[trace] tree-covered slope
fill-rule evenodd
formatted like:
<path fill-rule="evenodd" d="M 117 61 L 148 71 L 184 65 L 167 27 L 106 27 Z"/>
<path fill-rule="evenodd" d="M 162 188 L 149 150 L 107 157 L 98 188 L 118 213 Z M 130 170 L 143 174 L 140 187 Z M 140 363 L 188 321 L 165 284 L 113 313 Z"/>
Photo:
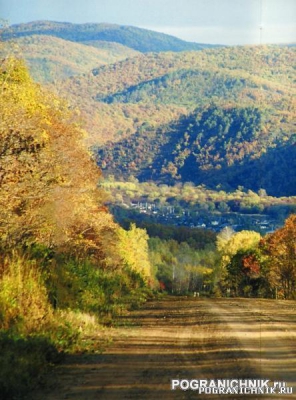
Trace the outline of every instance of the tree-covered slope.
<path fill-rule="evenodd" d="M 36 21 L 30 23 L 13 25 L 3 32 L 3 39 L 10 39 L 23 36 L 40 35 L 46 35 L 55 36 L 67 40 L 77 42 L 95 41 L 100 40 L 110 42 L 116 42 L 141 52 L 181 51 L 196 50 L 200 50 L 206 47 L 214 47 L 209 45 L 187 42 L 169 35 L 135 27 L 100 23 L 74 24 L 70 23 L 46 21 Z"/>
<path fill-rule="evenodd" d="M 115 94 L 103 97 L 97 96 L 98 99 L 109 104 L 120 103 L 128 103 L 137 104 L 141 103 L 156 104 L 172 104 L 187 107 L 193 107 L 199 104 L 206 104 L 213 101 L 222 103 L 226 101 L 236 101 L 247 104 L 258 101 L 271 103 L 279 103 L 279 93 L 280 95 L 281 108 L 284 109 L 291 96 L 291 92 L 284 86 L 279 83 L 272 83 L 267 79 L 263 78 L 259 79 L 249 74 L 245 73 L 238 74 L 237 71 L 227 71 L 192 69 L 185 69 L 172 72 L 160 77 L 135 85 Z"/>
<path fill-rule="evenodd" d="M 55 80 L 62 80 L 72 76 L 83 74 L 88 72 L 99 65 L 110 64 L 120 60 L 138 55 L 139 53 L 127 47 L 114 43 L 103 42 L 99 41 L 94 43 L 94 45 L 86 45 L 61 39 L 57 37 L 42 35 L 33 35 L 29 36 L 20 37 L 6 43 L 6 49 L 2 47 L 2 54 L 14 52 L 18 56 L 22 57 L 26 62 L 32 77 L 39 82 L 49 82 Z"/>
<path fill-rule="evenodd" d="M 295 50 L 291 48 L 272 46 L 239 47 L 216 49 L 209 49 L 197 52 L 147 54 L 121 61 L 115 64 L 98 67 L 85 76 L 74 77 L 58 84 L 59 94 L 67 97 L 71 102 L 82 110 L 92 138 L 92 144 L 100 144 L 108 140 L 116 141 L 137 132 L 139 128 L 143 132 L 145 127 L 156 128 L 178 118 L 181 113 L 185 114 L 193 110 L 198 106 L 205 105 L 213 101 L 217 104 L 237 103 L 242 105 L 265 106 L 273 108 L 275 113 L 280 113 L 283 120 L 290 120 L 294 117 L 295 103 L 293 97 L 295 92 L 294 83 Z"/>
<path fill-rule="evenodd" d="M 173 90 L 179 85 L 184 85 L 181 81 L 191 79 L 188 91 L 192 91 L 191 84 L 195 80 L 201 81 L 215 75 L 222 76 L 229 75 L 237 79 L 237 84 L 241 80 L 252 79 L 255 84 L 265 89 L 265 85 L 284 86 L 290 89 L 294 82 L 295 48 L 283 48 L 276 46 L 238 47 L 216 49 L 208 49 L 198 52 L 170 53 L 148 54 L 118 62 L 114 65 L 103 66 L 95 69 L 84 78 L 71 79 L 63 83 L 63 89 L 75 95 L 76 90 L 80 92 L 84 90 L 90 90 L 89 94 L 99 100 L 107 96 L 113 96 L 116 101 L 127 101 L 131 99 L 123 97 L 129 93 L 133 93 L 140 89 L 144 92 L 150 89 L 149 85 L 159 87 L 163 86 L 168 90 Z M 235 90 L 234 83 L 228 90 Z M 211 82 L 204 82 L 205 86 Z"/>
<path fill-rule="evenodd" d="M 98 162 L 106 171 L 114 174 L 126 176 L 132 174 L 142 181 L 149 180 L 165 183 L 172 183 L 190 181 L 196 184 L 205 184 L 213 188 L 219 186 L 226 190 L 235 190 L 239 185 L 254 190 L 265 188 L 271 195 L 295 195 L 296 191 L 295 178 L 295 161 L 296 157 L 295 138 L 288 123 L 280 122 L 280 117 L 274 114 L 272 109 L 265 108 L 211 105 L 199 108 L 189 115 L 181 117 L 176 123 L 164 126 L 157 130 L 148 129 L 144 132 L 139 132 L 122 141 L 115 144 L 110 144 L 98 150 Z"/>

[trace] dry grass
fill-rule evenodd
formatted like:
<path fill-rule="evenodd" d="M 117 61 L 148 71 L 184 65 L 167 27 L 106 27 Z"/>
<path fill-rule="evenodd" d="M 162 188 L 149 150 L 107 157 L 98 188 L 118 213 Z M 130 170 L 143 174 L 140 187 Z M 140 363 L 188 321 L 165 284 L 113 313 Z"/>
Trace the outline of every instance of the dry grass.
<path fill-rule="evenodd" d="M 6 266 L 5 270 L 1 278 L 0 305 L 0 329 L 5 330 L 11 329 L 28 334 L 40 331 L 43 325 L 53 318 L 53 312 L 48 300 L 47 293 L 42 275 L 39 271 L 35 260 L 30 260 L 23 256 L 14 255 L 5 260 Z"/>

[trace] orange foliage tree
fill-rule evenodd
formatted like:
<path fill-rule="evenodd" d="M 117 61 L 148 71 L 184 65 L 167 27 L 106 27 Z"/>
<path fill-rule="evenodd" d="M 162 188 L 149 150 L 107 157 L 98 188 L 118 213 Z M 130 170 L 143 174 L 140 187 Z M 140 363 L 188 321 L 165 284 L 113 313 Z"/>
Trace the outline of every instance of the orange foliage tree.
<path fill-rule="evenodd" d="M 112 247 L 116 241 L 117 227 L 114 223 L 112 217 L 103 206 L 105 199 L 105 194 L 97 185 L 101 173 L 84 145 L 84 133 L 79 124 L 75 115 L 64 102 L 44 90 L 32 81 L 22 61 L 7 57 L 0 65 L 0 94 L 1 98 L 0 119 L 0 235 L 1 247 L 6 250 L 38 242 L 78 257 L 90 256 L 104 265 L 110 265 L 113 252 Z"/>
<path fill-rule="evenodd" d="M 269 268 L 268 275 L 268 279 L 271 286 L 276 289 L 279 295 L 284 298 L 287 299 L 295 298 L 296 280 L 296 215 L 292 214 L 286 221 L 284 227 L 269 235 L 261 244 L 265 251 L 268 257 Z"/>

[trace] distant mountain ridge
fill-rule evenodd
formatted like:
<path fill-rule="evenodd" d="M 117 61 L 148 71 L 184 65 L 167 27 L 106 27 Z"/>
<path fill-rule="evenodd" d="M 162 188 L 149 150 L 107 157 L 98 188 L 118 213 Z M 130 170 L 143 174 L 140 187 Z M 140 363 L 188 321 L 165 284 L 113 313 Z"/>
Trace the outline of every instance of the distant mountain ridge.
<path fill-rule="evenodd" d="M 155 52 L 172 51 L 176 52 L 194 50 L 200 50 L 210 47 L 217 47 L 214 45 L 202 44 L 185 41 L 170 35 L 136 27 L 112 24 L 98 23 L 76 24 L 63 22 L 47 21 L 35 21 L 30 23 L 13 25 L 6 29 L 2 33 L 2 39 L 7 40 L 24 36 L 39 35 L 48 35 L 58 37 L 62 39 L 81 43 L 100 40 L 103 41 L 119 43 L 130 48 L 144 53 L 149 52 Z"/>

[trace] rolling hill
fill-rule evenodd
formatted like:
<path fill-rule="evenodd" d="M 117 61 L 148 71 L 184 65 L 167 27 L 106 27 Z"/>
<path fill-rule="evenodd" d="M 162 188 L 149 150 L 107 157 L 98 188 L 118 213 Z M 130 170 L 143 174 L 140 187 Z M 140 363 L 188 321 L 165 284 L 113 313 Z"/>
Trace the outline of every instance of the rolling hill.
<path fill-rule="evenodd" d="M 64 96 L 74 105 L 79 107 L 86 122 L 87 129 L 90 133 L 90 145 L 102 145 L 108 141 L 119 141 L 138 132 L 143 133 L 147 130 L 157 129 L 168 123 L 178 120 L 181 115 L 186 115 L 198 107 L 213 102 L 222 106 L 228 103 L 235 103 L 246 106 L 259 106 L 272 108 L 274 114 L 278 114 L 284 129 L 289 132 L 291 128 L 291 121 L 295 115 L 295 96 L 294 79 L 295 49 L 275 46 L 264 46 L 262 47 L 242 47 L 215 49 L 208 49 L 197 52 L 145 54 L 110 65 L 102 66 L 83 76 L 69 78 L 53 87 L 60 95 Z"/>
<path fill-rule="evenodd" d="M 178 182 L 192 182 L 197 185 L 205 184 L 210 188 L 215 189 L 218 185 L 222 190 L 233 191 L 239 186 L 256 191 L 262 188 L 266 189 L 268 193 L 274 196 L 289 196 L 296 195 L 296 181 L 295 177 L 296 163 L 296 137 L 293 131 L 283 130 L 278 117 L 269 109 L 250 107 L 212 105 L 198 108 L 187 116 L 183 116 L 176 122 L 163 127 L 157 130 L 147 130 L 143 132 L 139 132 L 115 144 L 108 144 L 98 149 L 98 162 L 106 172 L 121 178 L 126 178 L 132 175 L 142 181 L 153 181 L 164 184 L 174 184 Z"/>
<path fill-rule="evenodd" d="M 206 86 L 210 83 L 211 76 L 208 83 L 203 81 L 213 73 L 219 75 L 229 75 L 240 80 L 252 78 L 256 85 L 265 89 L 264 85 L 273 85 L 275 90 L 279 90 L 282 85 L 287 89 L 294 85 L 294 78 L 295 48 L 281 48 L 277 46 L 247 47 L 240 47 L 205 50 L 198 52 L 147 54 L 119 62 L 114 65 L 100 67 L 95 69 L 82 79 L 71 79 L 63 83 L 65 90 L 75 93 L 75 90 L 88 89 L 91 95 L 101 102 L 107 96 L 120 97 L 117 102 L 138 102 L 133 99 L 123 98 L 141 89 L 148 94 L 145 100 L 140 98 L 139 101 L 145 102 L 150 101 L 147 97 L 150 97 L 150 85 L 163 91 L 163 87 L 169 91 L 176 90 L 177 86 L 184 85 L 184 80 L 192 79 L 187 91 L 191 91 L 191 83 L 197 79 Z M 234 84 L 226 88 L 228 92 L 236 88 Z M 156 103 L 159 93 L 155 93 Z M 185 76 L 177 76 L 184 73 Z M 199 76 L 204 73 L 204 77 Z"/>
<path fill-rule="evenodd" d="M 113 24 L 106 24 L 102 23 L 96 24 L 92 23 L 82 24 L 75 24 L 62 22 L 42 21 L 36 21 L 30 23 L 13 25 L 3 31 L 2 38 L 7 40 L 25 36 L 40 35 L 48 35 L 58 37 L 62 39 L 81 43 L 86 42 L 90 45 L 90 41 L 99 41 L 116 42 L 140 52 L 154 52 L 200 50 L 207 47 L 216 47 L 211 45 L 202 44 L 187 42 L 172 36 L 152 31 L 131 26 L 124 26 Z"/>
<path fill-rule="evenodd" d="M 125 178 L 132 174 L 141 181 L 152 180 L 162 183 L 171 183 L 190 181 L 200 185 L 204 183 L 211 188 L 219 186 L 226 190 L 234 190 L 239 185 L 255 191 L 263 187 L 274 196 L 295 195 L 295 140 L 293 136 L 295 117 L 295 94 L 293 66 L 295 62 L 295 49 L 275 46 L 243 47 L 206 50 L 200 52 L 155 54 L 143 55 L 108 66 L 99 67 L 86 76 L 65 81 L 60 88 L 71 97 L 76 104 L 86 107 L 84 92 L 97 118 L 103 121 L 97 126 L 97 132 L 102 128 L 101 143 L 97 147 L 99 165 L 108 173 Z M 117 123 L 116 132 L 109 129 L 108 135 L 102 136 L 107 127 L 102 113 L 108 114 L 109 120 Z M 158 118 L 170 109 L 172 118 Z"/>
<path fill-rule="evenodd" d="M 32 23 L 13 26 L 3 32 L 5 40 L 13 37 L 22 44 L 33 69 L 46 54 L 44 75 L 54 67 L 60 76 L 71 75 L 69 78 L 52 83 L 50 87 L 80 110 L 90 135 L 88 143 L 98 155 L 98 162 L 107 174 L 126 177 L 132 174 L 141 181 L 152 179 L 159 183 L 193 182 L 214 188 L 218 186 L 226 190 L 234 190 L 240 185 L 252 190 L 266 188 L 271 195 L 295 195 L 295 140 L 293 134 L 295 130 L 295 46 L 246 46 L 207 48 L 164 35 L 137 28 L 105 24 L 75 24 L 41 21 Z M 118 62 L 115 57 L 125 57 Z M 71 50 L 65 53 L 65 45 Z M 189 49 L 201 51 L 180 51 Z"/>
<path fill-rule="evenodd" d="M 42 35 L 34 35 L 20 37 L 6 43 L 7 53 L 14 53 L 19 57 L 23 57 L 27 64 L 31 74 L 35 81 L 42 83 L 51 82 L 55 80 L 62 80 L 72 76 L 87 73 L 94 68 L 106 64 L 110 64 L 129 57 L 133 57 L 139 54 L 137 51 L 116 43 L 104 42 L 96 41 L 93 45 L 86 45 L 58 38 L 58 37 Z M 0 54 L 4 54 L 4 49 Z"/>

